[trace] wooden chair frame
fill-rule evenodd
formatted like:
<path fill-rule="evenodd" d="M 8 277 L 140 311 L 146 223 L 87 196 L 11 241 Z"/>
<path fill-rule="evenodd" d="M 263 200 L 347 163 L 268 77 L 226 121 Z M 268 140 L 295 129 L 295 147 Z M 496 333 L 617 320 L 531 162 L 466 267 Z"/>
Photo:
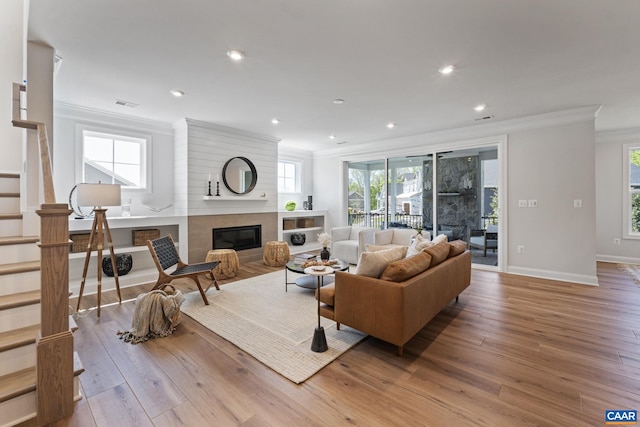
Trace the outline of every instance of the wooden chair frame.
<path fill-rule="evenodd" d="M 148 240 L 147 244 L 155 264 L 159 273 L 158 279 L 152 290 L 158 289 L 176 279 L 181 278 L 188 278 L 192 280 L 196 283 L 205 305 L 209 304 L 208 300 L 205 293 L 213 284 L 218 291 L 220 289 L 218 283 L 214 274 L 213 269 L 218 266 L 219 261 L 215 261 L 191 264 L 184 263 L 180 258 L 171 234 L 152 240 Z M 205 289 L 203 289 L 198 276 L 203 274 L 210 274 L 214 281 Z M 167 274 L 167 270 L 175 265 L 178 266 L 171 272 Z"/>

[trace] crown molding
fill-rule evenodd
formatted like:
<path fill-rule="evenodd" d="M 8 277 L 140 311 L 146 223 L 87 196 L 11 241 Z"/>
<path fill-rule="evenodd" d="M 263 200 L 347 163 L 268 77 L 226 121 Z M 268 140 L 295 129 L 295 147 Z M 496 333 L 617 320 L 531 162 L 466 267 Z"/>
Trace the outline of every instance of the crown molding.
<path fill-rule="evenodd" d="M 221 136 L 232 137 L 244 139 L 248 139 L 276 144 L 280 143 L 280 139 L 271 136 L 243 130 L 209 122 L 186 118 L 176 121 L 173 125 L 174 129 L 188 129 L 186 130 L 196 129 L 210 134 L 212 133 Z"/>
<path fill-rule="evenodd" d="M 596 118 L 602 105 L 591 105 L 572 109 L 529 116 L 518 118 L 479 124 L 456 128 L 380 140 L 355 145 L 351 147 L 334 148 L 318 152 L 314 157 L 330 157 L 361 153 L 365 151 L 369 153 L 377 151 L 388 152 L 389 147 L 421 145 L 431 145 L 448 142 L 490 137 L 497 134 L 508 134 L 514 132 L 592 120 Z"/>
<path fill-rule="evenodd" d="M 628 128 L 626 129 L 615 130 L 609 131 L 602 131 L 596 133 L 596 143 L 610 143 L 632 141 L 636 142 L 640 140 L 640 128 Z"/>
<path fill-rule="evenodd" d="M 151 131 L 168 135 L 173 135 L 173 128 L 170 123 L 110 112 L 82 106 L 56 101 L 54 103 L 54 116 L 78 120 L 95 122 L 105 125 L 130 128 L 133 129 Z"/>

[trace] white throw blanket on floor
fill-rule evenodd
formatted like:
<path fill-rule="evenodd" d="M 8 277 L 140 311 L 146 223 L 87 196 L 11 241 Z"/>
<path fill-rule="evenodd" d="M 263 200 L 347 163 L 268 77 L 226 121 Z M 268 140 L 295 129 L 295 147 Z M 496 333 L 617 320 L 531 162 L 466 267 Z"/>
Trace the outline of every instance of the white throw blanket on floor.
<path fill-rule="evenodd" d="M 171 335 L 180 321 L 180 307 L 184 300 L 183 294 L 169 285 L 163 290 L 155 290 L 140 295 L 136 298 L 135 307 L 132 323 L 132 328 L 126 332 L 118 331 L 118 335 L 126 342 L 130 342 L 133 344 L 141 343 L 154 338 Z"/>

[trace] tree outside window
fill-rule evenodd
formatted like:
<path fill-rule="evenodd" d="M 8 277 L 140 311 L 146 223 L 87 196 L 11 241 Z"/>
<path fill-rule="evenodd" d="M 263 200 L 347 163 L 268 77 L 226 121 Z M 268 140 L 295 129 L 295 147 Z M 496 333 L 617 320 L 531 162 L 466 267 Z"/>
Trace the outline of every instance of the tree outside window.
<path fill-rule="evenodd" d="M 629 163 L 628 188 L 631 208 L 630 229 L 630 234 L 640 234 L 640 147 L 631 147 L 628 149 Z"/>

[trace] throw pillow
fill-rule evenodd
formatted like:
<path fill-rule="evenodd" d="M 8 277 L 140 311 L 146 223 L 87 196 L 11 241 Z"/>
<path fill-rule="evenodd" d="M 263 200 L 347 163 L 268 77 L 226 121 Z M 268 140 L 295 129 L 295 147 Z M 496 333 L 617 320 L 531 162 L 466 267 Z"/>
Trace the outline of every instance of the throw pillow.
<path fill-rule="evenodd" d="M 434 244 L 429 240 L 420 234 L 417 234 L 413 240 L 407 251 L 406 257 L 411 257 L 419 253 L 428 247 L 432 246 Z"/>
<path fill-rule="evenodd" d="M 461 240 L 454 240 L 456 241 L 449 242 L 450 250 L 448 256 L 448 258 L 450 258 L 461 254 L 465 251 L 467 247 L 467 243 Z"/>
<path fill-rule="evenodd" d="M 371 277 L 379 278 L 384 270 L 391 262 L 404 258 L 407 250 L 407 246 L 404 246 L 372 252 L 361 252 L 359 260 L 354 274 Z"/>
<path fill-rule="evenodd" d="M 440 234 L 433 238 L 432 242 L 434 245 L 441 242 L 447 242 L 448 240 L 448 238 L 446 234 Z"/>
<path fill-rule="evenodd" d="M 425 252 L 429 253 L 432 257 L 430 265 L 430 269 L 434 267 L 442 262 L 447 259 L 450 249 L 448 242 L 444 241 L 425 249 Z"/>
<path fill-rule="evenodd" d="M 366 251 L 369 252 L 377 252 L 377 251 L 390 249 L 390 247 L 385 245 L 379 245 L 367 244 L 366 247 Z"/>
<path fill-rule="evenodd" d="M 404 281 L 425 271 L 429 268 L 431 261 L 431 255 L 426 252 L 421 252 L 413 256 L 405 258 L 391 263 L 387 266 L 380 277 L 381 280 L 387 280 L 397 282 Z"/>

